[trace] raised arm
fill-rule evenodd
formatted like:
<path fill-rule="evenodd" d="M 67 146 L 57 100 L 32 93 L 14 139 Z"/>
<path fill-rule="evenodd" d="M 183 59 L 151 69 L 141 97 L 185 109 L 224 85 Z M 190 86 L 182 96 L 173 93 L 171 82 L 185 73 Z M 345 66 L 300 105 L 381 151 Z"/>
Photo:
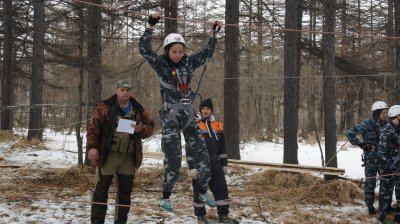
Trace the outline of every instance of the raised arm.
<path fill-rule="evenodd" d="M 216 40 L 217 33 L 220 29 L 222 23 L 218 21 L 216 21 L 213 25 L 210 38 L 206 46 L 199 52 L 195 54 L 188 56 L 188 59 L 194 70 L 202 65 L 204 65 L 207 59 L 212 57 L 215 50 L 216 42 L 217 44 L 217 38 Z"/>
<path fill-rule="evenodd" d="M 148 23 L 149 21 L 149 25 L 146 29 L 139 42 L 139 49 L 140 53 L 149 63 L 154 70 L 159 74 L 161 71 L 160 72 L 161 66 L 161 62 L 158 55 L 157 54 L 153 49 L 151 44 L 153 36 L 153 32 L 155 28 L 155 24 L 157 23 L 160 18 L 160 14 L 158 13 L 153 13 L 153 14 L 149 16 Z"/>

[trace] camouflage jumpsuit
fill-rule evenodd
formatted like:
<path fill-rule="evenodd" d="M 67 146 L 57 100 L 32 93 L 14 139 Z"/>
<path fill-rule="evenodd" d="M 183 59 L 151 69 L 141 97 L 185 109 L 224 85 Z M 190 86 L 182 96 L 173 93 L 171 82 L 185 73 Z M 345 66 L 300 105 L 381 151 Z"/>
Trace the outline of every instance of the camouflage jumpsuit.
<path fill-rule="evenodd" d="M 205 48 L 198 53 L 188 56 L 184 55 L 179 63 L 173 63 L 165 54 L 159 55 L 152 49 L 151 44 L 153 33 L 153 29 L 146 29 L 140 40 L 139 46 L 141 55 L 145 58 L 156 72 L 160 79 L 160 88 L 163 104 L 160 110 L 160 116 L 162 127 L 162 150 L 165 154 L 164 165 L 165 169 L 163 187 L 163 192 L 171 192 L 179 175 L 179 170 L 181 166 L 181 158 L 182 151 L 180 130 L 183 130 L 185 141 L 191 148 L 196 165 L 196 167 L 199 172 L 199 184 L 203 191 L 207 190 L 209 181 L 211 177 L 209 156 L 206 147 L 201 131 L 194 119 L 194 109 L 191 103 L 182 103 L 181 99 L 194 99 L 194 92 L 188 87 L 185 98 L 177 81 L 177 76 L 182 80 L 189 86 L 193 75 L 193 71 L 205 63 L 207 59 L 212 56 L 215 48 L 216 38 L 210 38 Z M 178 75 L 174 74 L 173 71 L 179 73 Z"/>
<path fill-rule="evenodd" d="M 378 155 L 379 171 L 381 175 L 380 181 L 379 198 L 379 207 L 382 219 L 387 215 L 389 207 L 391 206 L 393 191 L 394 187 L 397 177 L 389 174 L 398 172 L 400 167 L 399 144 L 398 134 L 396 133 L 396 129 L 395 125 L 391 121 L 381 128 L 380 133 L 379 145 L 378 150 Z"/>
<path fill-rule="evenodd" d="M 370 118 L 363 121 L 347 131 L 346 135 L 350 143 L 354 145 L 358 145 L 365 144 L 369 145 L 373 148 L 369 150 L 364 150 L 363 155 L 363 160 L 365 168 L 365 175 L 366 179 L 364 188 L 365 202 L 369 209 L 372 209 L 375 197 L 374 196 L 374 192 L 376 185 L 376 176 L 378 172 L 378 162 L 376 149 L 378 148 L 380 128 L 385 124 Z M 361 134 L 362 136 L 363 140 L 362 142 L 356 137 Z"/>

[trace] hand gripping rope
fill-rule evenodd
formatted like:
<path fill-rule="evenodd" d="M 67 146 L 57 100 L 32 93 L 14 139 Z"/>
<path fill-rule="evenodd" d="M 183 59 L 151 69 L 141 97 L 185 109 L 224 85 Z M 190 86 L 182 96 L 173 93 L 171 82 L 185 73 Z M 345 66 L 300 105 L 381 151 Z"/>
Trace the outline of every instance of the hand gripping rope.
<path fill-rule="evenodd" d="M 209 56 L 207 56 L 206 59 L 202 73 L 199 80 L 198 85 L 195 92 L 194 96 L 192 100 L 193 103 L 195 99 L 198 94 L 198 91 L 202 81 L 202 79 L 205 73 L 209 59 Z M 212 31 L 211 31 L 213 35 L 213 38 L 215 41 L 216 33 L 220 31 L 222 26 L 222 22 L 220 21 L 215 21 L 212 27 Z"/>

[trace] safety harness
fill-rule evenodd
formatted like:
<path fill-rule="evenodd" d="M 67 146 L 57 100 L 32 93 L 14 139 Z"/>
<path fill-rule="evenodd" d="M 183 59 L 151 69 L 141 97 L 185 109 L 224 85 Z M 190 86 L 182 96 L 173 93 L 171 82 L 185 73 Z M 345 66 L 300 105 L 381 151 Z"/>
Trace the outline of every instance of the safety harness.
<path fill-rule="evenodd" d="M 188 75 L 186 70 L 183 66 L 181 69 L 175 68 L 172 71 L 172 76 L 177 78 L 179 84 L 175 86 L 160 79 L 160 83 L 163 87 L 172 91 L 179 91 L 181 94 L 181 100 L 177 103 L 172 103 L 164 102 L 163 105 L 171 110 L 166 117 L 167 122 L 172 120 L 178 124 L 177 118 L 177 114 L 179 110 L 188 111 L 189 113 L 189 117 L 183 128 L 184 130 L 194 119 L 194 110 L 192 106 L 192 99 L 188 96 L 189 90 L 188 83 Z"/>
<path fill-rule="evenodd" d="M 177 103 L 172 103 L 164 102 L 163 105 L 171 110 L 166 117 L 167 122 L 172 120 L 178 124 L 177 117 L 177 113 L 181 110 L 189 112 L 189 117 L 186 122 L 182 129 L 186 129 L 189 125 L 195 118 L 195 112 L 192 103 L 194 101 L 198 91 L 209 60 L 208 55 L 204 64 L 204 68 L 201 75 L 197 88 L 192 98 L 188 94 L 189 90 L 188 79 L 188 75 L 186 69 L 183 67 L 179 69 L 175 67 L 172 70 L 171 75 L 177 78 L 179 83 L 175 86 L 160 79 L 160 84 L 165 88 L 174 91 L 180 91 L 181 95 L 181 100 Z M 216 34 L 221 29 L 222 23 L 216 20 L 213 26 L 213 40 L 215 40 Z"/>

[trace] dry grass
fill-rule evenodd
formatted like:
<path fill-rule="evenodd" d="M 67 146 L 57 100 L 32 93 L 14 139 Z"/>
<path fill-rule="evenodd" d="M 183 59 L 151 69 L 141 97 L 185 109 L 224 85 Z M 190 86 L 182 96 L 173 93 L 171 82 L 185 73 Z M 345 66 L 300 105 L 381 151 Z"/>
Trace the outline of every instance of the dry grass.
<path fill-rule="evenodd" d="M 44 172 L 42 177 L 38 181 L 43 181 L 49 183 L 54 186 L 66 187 L 85 188 L 94 186 L 95 182 L 95 177 L 94 179 L 95 172 L 95 168 L 83 165 L 76 165 L 66 169 L 56 169 L 52 171 L 48 171 Z"/>
<path fill-rule="evenodd" d="M 138 188 L 147 191 L 156 191 L 161 192 L 161 187 L 162 189 L 164 171 L 163 167 L 150 167 L 152 168 L 139 169 L 136 174 L 134 182 L 134 188 Z M 179 191 L 179 194 L 187 194 L 191 193 L 190 186 L 192 181 L 188 181 L 187 168 L 181 168 L 181 173 L 177 181 L 176 187 L 173 191 Z"/>
<path fill-rule="evenodd" d="M 35 150 L 45 150 L 47 149 L 43 142 L 38 139 L 35 139 L 29 140 L 25 138 L 24 138 L 22 139 L 21 139 L 12 146 L 11 148 L 23 148 L 21 149 L 33 148 Z"/>
<path fill-rule="evenodd" d="M 15 141 L 21 138 L 20 136 L 16 135 L 11 131 L 9 131 L 1 130 L 0 133 L 0 142 L 10 142 Z"/>
<path fill-rule="evenodd" d="M 158 188 L 162 185 L 163 173 L 163 169 L 159 168 L 148 168 L 144 169 L 139 169 L 136 174 L 135 179 L 135 186 L 133 187 L 138 187 L 142 188 L 146 187 L 149 188 L 158 187 Z"/>
<path fill-rule="evenodd" d="M 356 199 L 362 199 L 362 192 L 356 184 L 346 181 L 339 180 L 331 182 L 324 182 L 321 178 L 313 176 L 309 174 L 301 173 L 292 173 L 269 170 L 264 172 L 254 175 L 249 179 L 245 187 L 246 194 L 251 192 L 251 195 L 265 195 L 270 200 L 278 201 L 284 203 L 288 203 L 288 200 L 292 201 L 296 201 L 296 203 L 313 203 L 327 205 L 334 202 L 339 205 L 343 203 L 352 203 Z"/>
<path fill-rule="evenodd" d="M 352 223 L 347 218 L 359 221 L 360 217 L 351 217 L 357 214 L 351 214 L 344 216 L 339 212 L 328 208 L 340 206 L 344 204 L 357 204 L 356 201 L 362 200 L 363 196 L 362 190 L 355 184 L 348 181 L 338 180 L 329 182 L 325 182 L 322 178 L 316 177 L 309 174 L 284 172 L 269 170 L 245 177 L 245 172 L 241 174 L 242 170 L 235 170 L 236 175 L 241 175 L 244 181 L 241 189 L 234 189 L 230 188 L 233 210 L 239 211 L 240 217 L 256 218 L 264 221 L 268 223 L 275 218 L 280 222 L 287 223 Z M 341 221 L 335 221 L 334 216 Z M 253 216 L 257 213 L 257 217 L 249 217 Z"/>
<path fill-rule="evenodd" d="M 354 204 L 362 198 L 362 192 L 357 185 L 350 182 L 341 180 L 329 182 L 325 182 L 320 178 L 307 174 L 272 171 L 267 171 L 251 174 L 248 169 L 240 167 L 231 167 L 229 177 L 231 182 L 229 186 L 232 215 L 236 218 L 245 218 L 262 221 L 268 223 L 353 223 L 347 220 L 365 221 L 371 218 L 361 213 L 348 213 L 336 209 L 343 204 Z M 78 195 L 86 195 L 93 189 L 95 180 L 95 168 L 77 165 L 66 169 L 48 169 L 8 168 L 2 170 L 4 175 L 11 178 L 0 184 L 0 192 L 9 201 L 22 201 L 23 195 L 41 196 L 50 195 L 55 198 L 66 198 Z M 162 220 L 168 216 L 158 210 L 157 204 L 161 194 L 164 167 L 146 167 L 139 169 L 135 176 L 133 194 L 140 195 L 139 198 L 147 201 L 145 207 L 139 201 L 139 206 L 131 211 L 140 216 L 157 216 Z M 180 177 L 174 189 L 173 200 L 178 200 L 182 203 L 175 203 L 174 208 L 176 215 L 183 215 L 192 214 L 192 191 L 190 187 L 191 182 L 187 175 L 187 168 L 182 168 Z M 212 220 L 216 220 L 218 216 L 215 209 L 207 209 L 207 217 Z M 30 200 L 25 200 L 26 206 L 30 206 Z M 111 189 L 110 193 L 115 193 L 115 189 Z"/>

